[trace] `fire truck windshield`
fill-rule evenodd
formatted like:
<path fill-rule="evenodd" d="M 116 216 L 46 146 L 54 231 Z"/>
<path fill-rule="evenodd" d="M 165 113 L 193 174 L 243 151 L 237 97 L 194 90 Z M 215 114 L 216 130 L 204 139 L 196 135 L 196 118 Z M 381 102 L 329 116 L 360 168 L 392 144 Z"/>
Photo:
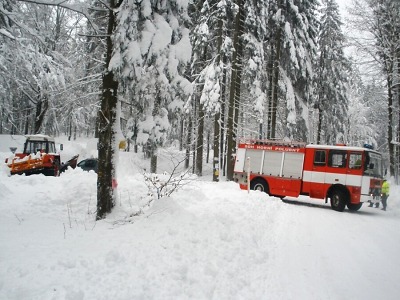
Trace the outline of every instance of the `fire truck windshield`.
<path fill-rule="evenodd" d="M 382 159 L 381 155 L 377 153 L 367 151 L 366 154 L 366 159 L 365 163 L 364 174 L 370 176 L 381 178 L 383 178 L 383 174 Z"/>

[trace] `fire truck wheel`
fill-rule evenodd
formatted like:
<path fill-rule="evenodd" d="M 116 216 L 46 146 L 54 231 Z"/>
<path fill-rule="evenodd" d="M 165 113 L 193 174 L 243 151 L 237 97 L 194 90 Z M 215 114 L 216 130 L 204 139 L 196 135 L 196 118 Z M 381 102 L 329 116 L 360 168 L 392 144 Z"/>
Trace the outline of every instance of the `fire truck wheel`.
<path fill-rule="evenodd" d="M 344 191 L 343 191 L 339 189 L 336 189 L 331 192 L 330 200 L 332 209 L 340 212 L 344 211 L 344 209 L 346 205 L 346 199 Z"/>
<path fill-rule="evenodd" d="M 357 211 L 361 208 L 363 203 L 355 204 L 348 203 L 347 206 L 349 210 L 353 211 Z"/>
<path fill-rule="evenodd" d="M 269 193 L 269 189 L 268 184 L 265 180 L 260 178 L 256 178 L 251 181 L 250 188 L 253 190 L 258 190 L 264 192 L 268 194 Z"/>

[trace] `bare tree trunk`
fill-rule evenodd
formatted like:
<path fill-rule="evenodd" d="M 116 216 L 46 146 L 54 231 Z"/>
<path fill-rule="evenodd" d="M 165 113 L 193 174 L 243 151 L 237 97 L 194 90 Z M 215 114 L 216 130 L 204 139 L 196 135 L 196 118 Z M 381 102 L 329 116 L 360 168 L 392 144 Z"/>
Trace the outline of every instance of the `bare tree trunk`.
<path fill-rule="evenodd" d="M 27 109 L 25 115 L 25 120 L 24 133 L 26 136 L 29 132 L 29 112 Z"/>
<path fill-rule="evenodd" d="M 392 143 L 393 139 L 393 104 L 392 83 L 392 76 L 388 70 L 387 78 L 388 98 L 388 142 L 389 152 L 390 172 L 391 176 L 395 175 L 395 153 L 394 144 Z"/>
<path fill-rule="evenodd" d="M 202 176 L 203 157 L 204 147 L 204 118 L 205 116 L 203 103 L 202 105 L 201 100 L 201 93 L 199 93 L 199 95 L 195 97 L 197 98 L 196 105 L 197 109 L 198 107 L 198 120 L 196 150 L 196 175 L 201 176 Z M 207 45 L 204 49 L 202 62 L 205 62 L 207 58 Z M 204 85 L 203 83 L 202 88 L 203 90 Z"/>
<path fill-rule="evenodd" d="M 279 22 L 279 20 L 275 20 L 269 24 L 277 31 L 272 34 L 271 39 L 271 43 L 270 56 L 268 59 L 268 92 L 268 103 L 267 126 L 267 138 L 271 139 L 275 138 L 276 134 L 277 113 L 278 99 L 278 94 L 279 70 L 281 63 L 281 50 L 282 44 L 281 40 L 282 36 L 282 25 L 280 24 L 277 25 L 275 22 Z M 278 10 L 283 10 L 282 0 L 278 0 L 276 5 L 277 5 Z"/>
<path fill-rule="evenodd" d="M 210 145 L 210 131 L 207 131 L 207 142 L 206 157 L 206 161 L 207 165 L 209 163 L 209 159 Z"/>
<path fill-rule="evenodd" d="M 321 138 L 322 126 L 323 116 L 323 112 L 321 108 L 321 102 L 319 102 L 318 107 L 318 116 L 317 133 L 317 139 L 316 143 L 319 144 L 321 143 Z"/>
<path fill-rule="evenodd" d="M 273 77 L 274 55 L 274 51 L 273 44 L 271 44 L 270 58 L 269 56 L 268 61 L 267 69 L 268 67 L 267 73 L 269 74 L 268 79 L 268 102 L 267 109 L 268 107 L 267 120 L 267 139 L 271 139 L 272 116 L 272 112 L 273 86 L 273 81 L 274 75 Z"/>
<path fill-rule="evenodd" d="M 69 120 L 69 124 L 68 135 L 68 141 L 70 141 L 72 136 L 72 119 L 70 116 Z"/>
<path fill-rule="evenodd" d="M 153 173 L 157 173 L 157 157 L 158 155 L 157 150 L 159 145 L 156 140 L 155 138 L 155 134 L 151 134 L 151 136 L 148 142 L 150 146 L 150 172 Z M 162 104 L 162 100 L 160 94 L 161 93 L 157 93 L 156 99 L 154 105 L 154 106 L 152 114 L 154 118 L 156 116 L 160 113 Z"/>
<path fill-rule="evenodd" d="M 198 103 L 199 112 L 198 117 L 197 139 L 196 156 L 196 175 L 201 176 L 202 176 L 203 155 L 204 143 L 204 109 L 202 104 Z"/>
<path fill-rule="evenodd" d="M 213 181 L 219 181 L 220 165 L 220 141 L 221 129 L 220 122 L 222 107 L 223 96 L 224 92 L 222 90 L 219 101 L 221 105 L 220 107 L 220 111 L 215 113 L 214 118 L 214 130 L 213 151 Z M 216 60 L 216 65 L 218 66 L 220 62 L 222 53 L 221 50 L 222 49 L 223 21 L 221 18 L 218 23 L 219 29 L 218 42 L 217 47 L 217 54 L 218 56 Z M 224 85 L 224 83 L 221 84 Z"/>
<path fill-rule="evenodd" d="M 185 169 L 187 169 L 189 168 L 190 160 L 191 142 L 192 143 L 191 139 L 192 135 L 192 119 L 190 115 L 189 117 L 187 129 L 186 147 L 186 152 L 185 165 Z"/>
<path fill-rule="evenodd" d="M 235 151 L 236 142 L 235 137 L 237 123 L 234 121 L 238 119 L 238 109 L 240 97 L 240 91 L 242 66 L 241 62 L 243 49 L 241 36 L 243 32 L 244 4 L 244 0 L 237 0 L 237 4 L 239 8 L 235 22 L 235 29 L 233 45 L 235 50 L 233 53 L 232 62 L 232 72 L 230 90 L 227 133 L 227 175 L 226 173 L 227 180 L 233 180 L 233 174 L 234 166 L 233 155 Z"/>
<path fill-rule="evenodd" d="M 114 78 L 113 72 L 107 69 L 111 59 L 113 46 L 111 38 L 116 23 L 115 16 L 113 9 L 116 8 L 116 1 L 110 0 L 110 7 L 108 23 L 107 38 L 106 66 L 102 81 L 102 87 L 101 106 L 98 118 L 98 126 L 99 140 L 98 153 L 99 159 L 98 168 L 97 191 L 97 220 L 105 218 L 106 214 L 111 212 L 114 204 L 113 180 L 115 176 L 115 168 L 113 160 L 116 145 L 114 139 L 115 135 L 114 128 L 116 117 L 118 82 Z"/>
<path fill-rule="evenodd" d="M 397 142 L 400 142 L 400 48 L 399 48 L 396 53 L 396 58 L 395 65 L 397 65 L 394 72 L 395 73 L 394 88 L 394 97 L 397 98 L 397 102 L 398 114 L 397 112 L 398 118 L 398 122 L 397 133 L 398 137 Z M 399 172 L 400 166 L 400 148 L 398 145 L 397 147 L 397 169 Z M 399 184 L 399 178 L 398 178 L 396 183 Z"/>
<path fill-rule="evenodd" d="M 273 77 L 273 81 L 272 86 L 273 84 L 273 89 L 271 105 L 271 132 L 270 136 L 273 140 L 276 136 L 276 129 L 277 117 L 278 95 L 278 83 L 280 74 L 279 73 L 281 54 L 281 39 L 282 31 L 280 27 L 279 27 L 277 32 L 276 39 L 276 51 L 274 64 Z"/>
<path fill-rule="evenodd" d="M 48 100 L 46 96 L 42 99 L 39 99 L 36 105 L 35 124 L 34 129 L 34 133 L 36 134 L 40 133 L 43 123 L 45 115 L 48 109 Z"/>
<path fill-rule="evenodd" d="M 323 64 L 324 63 L 324 59 L 326 56 L 325 52 L 323 51 L 320 56 L 319 67 L 320 71 L 319 76 L 318 83 L 320 90 L 318 94 L 318 101 L 317 105 L 318 113 L 317 136 L 316 143 L 319 144 L 321 143 L 322 129 L 323 116 L 325 104 L 324 101 L 325 98 L 324 93 L 324 88 L 322 80 L 322 74 L 325 67 Z"/>
<path fill-rule="evenodd" d="M 184 137 L 183 139 L 184 129 L 184 119 L 182 116 L 180 119 L 180 125 L 179 142 L 179 151 L 182 151 L 183 149 L 183 143 L 184 141 L 183 142 Z"/>
<path fill-rule="evenodd" d="M 227 98 L 226 95 L 227 70 L 224 66 L 223 73 L 222 81 L 221 94 L 221 100 L 220 121 L 220 169 L 222 169 L 222 175 L 225 176 L 226 174 L 225 161 L 226 163 L 225 148 L 226 150 L 225 141 L 226 141 L 225 134 L 225 111 Z M 224 54 L 223 59 L 223 65 L 226 66 L 227 62 L 227 58 Z"/>
<path fill-rule="evenodd" d="M 195 174 L 196 170 L 196 153 L 197 143 L 197 139 L 195 135 L 196 129 L 198 125 L 197 106 L 197 101 L 193 101 L 193 109 L 191 127 L 192 125 L 190 134 L 192 135 L 192 142 L 191 146 L 192 160 L 192 173 Z"/>
<path fill-rule="evenodd" d="M 3 134 L 3 122 L 5 114 L 5 111 L 4 106 L 1 111 L 0 118 L 0 134 Z"/>
<path fill-rule="evenodd" d="M 153 173 L 157 173 L 157 163 L 158 159 L 157 152 L 157 147 L 154 145 L 151 146 L 150 163 L 150 172 Z"/>
<path fill-rule="evenodd" d="M 219 121 L 220 123 L 220 114 L 221 113 L 217 112 L 214 117 L 214 130 L 213 151 L 213 181 L 219 181 L 220 164 L 219 160 L 220 144 L 220 126 Z"/>

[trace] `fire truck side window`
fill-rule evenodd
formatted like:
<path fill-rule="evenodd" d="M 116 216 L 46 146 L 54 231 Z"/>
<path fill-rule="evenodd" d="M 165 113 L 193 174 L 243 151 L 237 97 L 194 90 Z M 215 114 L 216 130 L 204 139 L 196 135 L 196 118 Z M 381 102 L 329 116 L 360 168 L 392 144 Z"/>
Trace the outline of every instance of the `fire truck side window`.
<path fill-rule="evenodd" d="M 323 166 L 326 164 L 326 151 L 324 150 L 316 150 L 315 152 L 314 161 L 314 165 Z"/>
<path fill-rule="evenodd" d="M 340 150 L 333 150 L 329 151 L 329 156 L 328 165 L 329 167 L 344 168 L 346 167 L 347 153 L 346 151 Z"/>
<path fill-rule="evenodd" d="M 349 168 L 354 169 L 361 169 L 362 163 L 362 154 L 360 153 L 352 153 L 350 154 L 349 163 Z"/>

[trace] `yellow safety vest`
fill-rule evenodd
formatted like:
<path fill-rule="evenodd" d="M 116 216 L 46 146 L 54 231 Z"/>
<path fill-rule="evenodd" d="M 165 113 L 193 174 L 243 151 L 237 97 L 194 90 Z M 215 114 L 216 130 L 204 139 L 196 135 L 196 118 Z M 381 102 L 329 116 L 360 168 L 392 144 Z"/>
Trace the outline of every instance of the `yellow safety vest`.
<path fill-rule="evenodd" d="M 390 187 L 388 182 L 386 180 L 384 183 L 383 181 L 381 192 L 382 190 L 382 194 L 384 194 L 388 195 L 389 193 Z"/>

